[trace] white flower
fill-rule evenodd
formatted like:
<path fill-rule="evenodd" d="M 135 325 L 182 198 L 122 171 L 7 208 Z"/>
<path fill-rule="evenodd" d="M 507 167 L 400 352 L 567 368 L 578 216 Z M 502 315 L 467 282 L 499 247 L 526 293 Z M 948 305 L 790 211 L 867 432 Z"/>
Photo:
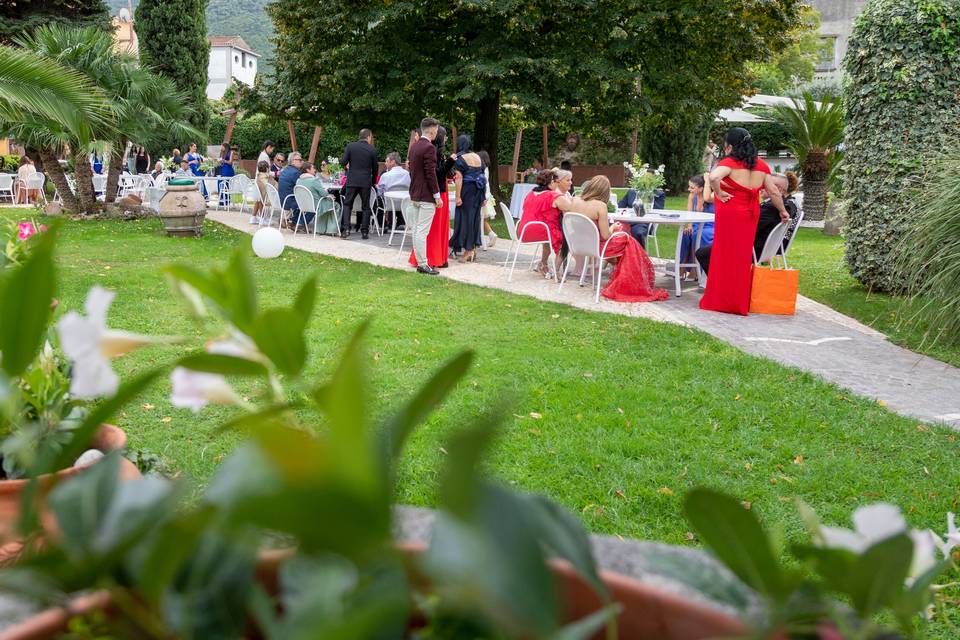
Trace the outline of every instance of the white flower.
<path fill-rule="evenodd" d="M 658 173 L 663 173 L 665 170 L 665 164 L 661 164 L 658 168 Z"/>
<path fill-rule="evenodd" d="M 854 530 L 824 526 L 820 528 L 824 547 L 848 550 L 858 554 L 863 552 L 875 543 L 907 531 L 907 525 L 898 507 L 884 502 L 859 508 L 853 513 Z"/>
<path fill-rule="evenodd" d="M 259 350 L 251 338 L 245 334 L 231 327 L 230 332 L 230 337 L 209 342 L 206 346 L 207 353 L 232 356 L 266 364 L 270 364 L 265 357 Z"/>
<path fill-rule="evenodd" d="M 209 403 L 229 405 L 243 404 L 241 400 L 222 375 L 202 372 L 193 371 L 182 367 L 176 367 L 171 374 L 172 389 L 171 402 L 177 408 L 190 408 L 195 414 Z"/>
<path fill-rule="evenodd" d="M 936 563 L 936 553 L 935 534 L 929 530 L 911 530 L 910 535 L 913 545 L 913 556 L 907 578 L 906 583 L 909 586 L 919 577 L 934 567 Z"/>
<path fill-rule="evenodd" d="M 119 381 L 110 364 L 109 359 L 126 353 L 153 341 L 150 337 L 123 331 L 110 330 L 106 325 L 106 315 L 115 294 L 99 286 L 94 286 L 89 290 L 85 304 L 86 318 L 73 310 L 65 314 L 58 324 L 61 345 L 65 354 L 73 363 L 71 382 L 71 394 L 77 398 L 86 399 L 113 395 L 116 391 Z"/>
<path fill-rule="evenodd" d="M 948 529 L 945 535 L 945 539 L 941 539 L 937 534 L 932 534 L 933 542 L 942 553 L 945 560 L 950 557 L 954 548 L 960 547 L 960 532 L 956 525 L 954 512 L 947 513 Z"/>

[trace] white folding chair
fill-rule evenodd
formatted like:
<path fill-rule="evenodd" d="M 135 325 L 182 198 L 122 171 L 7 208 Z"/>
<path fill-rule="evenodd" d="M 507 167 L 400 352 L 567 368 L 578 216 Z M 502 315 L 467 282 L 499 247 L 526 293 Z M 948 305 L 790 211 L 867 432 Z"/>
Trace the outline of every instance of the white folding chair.
<path fill-rule="evenodd" d="M 299 211 L 293 231 L 295 236 L 297 229 L 305 218 L 305 213 L 313 213 L 315 223 L 316 221 L 317 208 L 312 191 L 301 185 L 295 185 L 293 194 Z M 314 226 L 314 236 L 316 229 L 316 223 Z"/>
<path fill-rule="evenodd" d="M 501 209 L 505 217 L 509 235 L 512 243 L 507 255 L 507 260 L 503 263 L 512 262 L 508 276 L 508 282 L 512 282 L 512 277 L 521 247 L 526 246 L 540 246 L 546 243 L 550 248 L 551 270 L 556 274 L 556 255 L 553 251 L 550 229 L 543 221 L 531 221 L 526 224 L 518 236 L 515 223 L 511 213 L 504 203 L 500 203 Z M 540 226 L 546 231 L 547 240 L 527 241 L 523 239 L 529 230 Z M 538 260 L 535 253 L 531 265 Z M 514 254 L 511 262 L 510 252 Z"/>
<path fill-rule="evenodd" d="M 245 175 L 240 174 L 232 177 L 228 181 L 220 178 L 221 181 L 227 182 L 227 187 L 224 192 L 227 201 L 226 208 L 228 211 L 232 208 L 234 195 L 240 195 L 240 212 L 242 213 L 245 202 L 246 187 L 250 181 Z"/>
<path fill-rule="evenodd" d="M 242 198 L 240 213 L 242 214 L 247 203 L 252 204 L 261 200 L 261 195 L 256 182 L 248 179 L 245 184 L 244 191 Z"/>
<path fill-rule="evenodd" d="M 580 280 L 582 286 L 589 266 L 593 275 L 596 289 L 594 302 L 598 302 L 601 288 L 603 262 L 610 259 L 606 254 L 607 247 L 614 238 L 621 235 L 628 236 L 627 232 L 619 231 L 615 232 L 601 245 L 601 241 L 598 228 L 592 220 L 581 214 L 573 212 L 566 212 L 563 217 L 562 225 L 569 251 L 565 267 L 558 286 L 558 293 L 563 286 L 571 265 L 571 257 L 581 257 L 585 258 Z"/>
<path fill-rule="evenodd" d="M 168 173 L 163 172 L 158 174 L 154 180 L 154 186 L 161 189 L 165 188 L 166 184 L 169 179 Z"/>
<path fill-rule="evenodd" d="M 760 255 L 758 257 L 754 249 L 754 264 L 759 265 L 768 262 L 772 263 L 773 259 L 779 255 L 782 260 L 784 269 L 788 268 L 786 258 L 782 251 L 784 237 L 789 227 L 788 223 L 780 222 L 777 226 L 772 229 L 765 242 Z"/>
<path fill-rule="evenodd" d="M 408 191 L 393 190 L 384 193 L 385 211 L 391 213 L 391 225 L 390 236 L 388 240 L 388 246 L 392 246 L 393 237 L 397 232 L 397 212 L 403 213 L 403 202 L 408 199 Z M 413 232 L 406 225 L 400 233 L 407 234 Z M 398 209 L 397 202 L 401 203 Z"/>
<path fill-rule="evenodd" d="M 401 241 L 398 255 L 402 258 L 404 251 L 403 251 L 405 240 L 408 234 L 412 237 L 414 231 L 405 216 L 405 228 L 401 235 Z M 403 212 L 407 212 L 408 205 L 412 204 L 412 199 L 408 196 L 403 198 L 401 205 L 401 209 Z"/>
<path fill-rule="evenodd" d="M 788 253 L 791 248 L 804 217 L 804 210 L 799 209 L 798 215 L 789 225 L 785 235 L 785 239 L 786 245 L 783 249 L 782 254 L 784 256 Z"/>
<path fill-rule="evenodd" d="M 13 174 L 0 174 L 0 197 L 8 197 L 13 204 L 15 202 L 14 183 L 16 176 Z"/>
<path fill-rule="evenodd" d="M 107 180 L 107 176 L 103 174 L 94 174 L 92 177 L 92 185 L 95 196 L 102 199 L 105 194 Z"/>
<path fill-rule="evenodd" d="M 647 241 L 646 245 L 649 253 L 653 253 L 659 259 L 659 245 L 657 236 L 658 224 L 650 223 L 648 228 Z M 652 242 L 653 252 L 649 251 Z"/>
<path fill-rule="evenodd" d="M 277 189 L 272 185 L 268 183 L 265 186 L 264 210 L 269 207 L 270 212 L 269 217 L 267 220 L 267 226 L 272 225 L 272 218 L 276 210 L 281 220 L 283 215 L 282 211 L 282 207 Z M 263 225 L 263 215 L 265 211 L 261 213 L 261 219 L 260 224 Z"/>
<path fill-rule="evenodd" d="M 29 199 L 29 190 L 39 190 L 39 199 L 42 199 L 45 204 L 47 203 L 44 186 L 45 186 L 45 178 L 44 174 L 40 172 L 36 172 L 25 179 L 25 187 L 28 191 L 28 201 Z"/>
<path fill-rule="evenodd" d="M 340 235 L 340 211 L 338 211 L 338 204 L 334 196 L 329 194 L 321 198 L 319 202 L 316 203 L 317 212 L 315 213 L 314 226 L 314 235 L 317 236 L 317 223 L 321 215 L 320 211 L 323 209 L 322 202 L 326 201 L 330 203 L 332 214 L 336 223 L 337 235 Z"/>
<path fill-rule="evenodd" d="M 224 207 L 222 186 L 223 180 L 216 177 L 204 177 L 199 178 L 205 188 L 207 201 L 208 203 L 213 202 L 218 210 Z"/>
<path fill-rule="evenodd" d="M 123 174 L 119 177 L 117 197 L 121 198 L 132 193 L 135 193 L 136 189 L 139 185 L 140 181 L 138 176 L 127 174 Z"/>
<path fill-rule="evenodd" d="M 377 235 L 382 237 L 383 233 L 383 229 L 377 214 L 385 216 L 385 207 L 380 203 L 379 196 L 377 189 L 375 187 L 371 189 L 370 202 L 371 222 Z"/>

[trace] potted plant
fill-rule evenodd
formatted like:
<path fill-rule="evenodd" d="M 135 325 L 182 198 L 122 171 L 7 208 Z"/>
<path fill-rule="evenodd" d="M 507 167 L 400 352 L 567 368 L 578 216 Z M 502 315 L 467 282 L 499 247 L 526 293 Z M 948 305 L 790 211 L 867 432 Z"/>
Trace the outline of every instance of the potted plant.
<path fill-rule="evenodd" d="M 56 231 L 28 222 L 17 225 L 17 239 L 7 242 L 5 267 L 0 271 L 0 308 L 4 309 L 0 324 L 4 334 L 0 339 L 0 377 L 3 381 L 0 406 L 0 543 L 0 560 L 5 560 L 20 548 L 17 526 L 25 497 L 35 491 L 46 492 L 59 481 L 96 462 L 100 454 L 124 449 L 127 436 L 118 428 L 98 421 L 87 429 L 87 437 L 76 439 L 81 426 L 94 415 L 87 408 L 87 400 L 98 396 L 74 377 L 66 359 L 52 344 L 62 344 L 68 352 L 76 347 L 75 334 L 98 329 L 76 314 L 68 313 L 61 319 L 59 336 L 51 329 L 50 324 L 56 304 L 51 274 L 53 268 L 52 253 Z M 135 465 L 121 464 L 122 477 L 138 475 Z M 139 337 L 123 333 L 121 342 L 132 345 L 138 342 Z M 117 336 L 100 330 L 101 341 L 105 344 Z M 32 474 L 38 482 L 27 479 Z M 97 303 L 90 298 L 88 305 Z"/>
<path fill-rule="evenodd" d="M 516 493 L 482 477 L 480 462 L 509 406 L 494 407 L 451 435 L 438 485 L 438 506 L 428 544 L 400 545 L 393 540 L 395 478 L 405 441 L 467 373 L 473 354 L 465 351 L 449 360 L 397 410 L 375 424 L 369 412 L 364 322 L 352 337 L 328 380 L 317 381 L 302 375 L 307 355 L 305 333 L 316 298 L 316 278 L 308 279 L 289 307 L 259 310 L 248 264 L 238 252 L 226 267 L 206 272 L 178 265 L 166 271 L 200 321 L 223 333 L 200 349 L 179 358 L 171 374 L 173 405 L 197 412 L 212 402 L 235 407 L 223 427 L 247 436 L 198 496 L 183 481 L 148 477 L 116 483 L 117 453 L 54 488 L 48 501 L 61 533 L 14 567 L 0 571 L 0 588 L 57 606 L 5 631 L 5 640 L 53 639 L 69 628 L 85 637 L 286 638 L 669 638 L 730 637 L 770 629 L 781 634 L 838 629 L 854 629 L 854 638 L 873 638 L 864 618 L 893 609 L 905 624 L 930 602 L 930 582 L 947 564 L 930 562 L 912 583 L 905 582 L 915 546 L 913 534 L 886 525 L 854 549 L 834 550 L 828 544 L 797 547 L 798 557 L 818 564 L 827 558 L 868 588 L 868 606 L 843 607 L 828 597 L 839 591 L 854 597 L 849 585 L 818 569 L 819 579 L 781 565 L 775 548 L 752 513 L 731 498 L 706 490 L 693 491 L 686 500 L 687 515 L 698 534 L 729 568 L 718 580 L 701 565 L 663 557 L 658 570 L 704 590 L 753 596 L 763 609 L 747 621 L 624 577 L 600 573 L 580 520 L 543 496 Z M 165 369 L 152 369 L 122 388 L 97 410 L 108 416 Z M 232 377 L 258 381 L 248 400 L 233 390 Z M 824 543 L 850 538 L 817 524 L 807 515 Z"/>

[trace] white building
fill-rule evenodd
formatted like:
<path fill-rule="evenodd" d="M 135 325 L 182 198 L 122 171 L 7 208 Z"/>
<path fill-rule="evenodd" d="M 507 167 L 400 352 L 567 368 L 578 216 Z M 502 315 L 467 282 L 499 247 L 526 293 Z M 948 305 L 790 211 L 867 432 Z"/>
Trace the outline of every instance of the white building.
<path fill-rule="evenodd" d="M 824 53 L 816 68 L 816 76 L 822 78 L 838 76 L 841 71 L 844 57 L 846 53 L 854 21 L 862 12 L 868 0 L 811 0 L 812 6 L 820 12 L 821 21 L 819 33 L 824 46 Z"/>
<path fill-rule="evenodd" d="M 236 80 L 252 87 L 257 73 L 259 54 L 253 52 L 240 36 L 213 36 L 209 38 L 210 50 L 208 72 L 208 82 L 206 94 L 209 99 L 221 99 L 228 87 Z"/>

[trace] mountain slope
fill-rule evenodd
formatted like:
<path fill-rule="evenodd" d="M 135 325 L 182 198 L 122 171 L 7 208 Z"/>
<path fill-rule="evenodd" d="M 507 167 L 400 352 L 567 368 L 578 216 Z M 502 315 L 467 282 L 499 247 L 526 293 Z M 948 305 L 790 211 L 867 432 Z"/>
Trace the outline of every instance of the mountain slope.
<path fill-rule="evenodd" d="M 269 0 L 209 0 L 206 13 L 208 35 L 240 35 L 253 50 L 261 56 L 259 71 L 265 73 L 272 71 L 273 46 L 269 39 L 273 36 L 273 26 L 264 9 Z M 105 0 L 113 16 L 121 8 L 127 6 L 127 0 Z M 133 5 L 135 9 L 138 1 L 134 0 Z"/>

